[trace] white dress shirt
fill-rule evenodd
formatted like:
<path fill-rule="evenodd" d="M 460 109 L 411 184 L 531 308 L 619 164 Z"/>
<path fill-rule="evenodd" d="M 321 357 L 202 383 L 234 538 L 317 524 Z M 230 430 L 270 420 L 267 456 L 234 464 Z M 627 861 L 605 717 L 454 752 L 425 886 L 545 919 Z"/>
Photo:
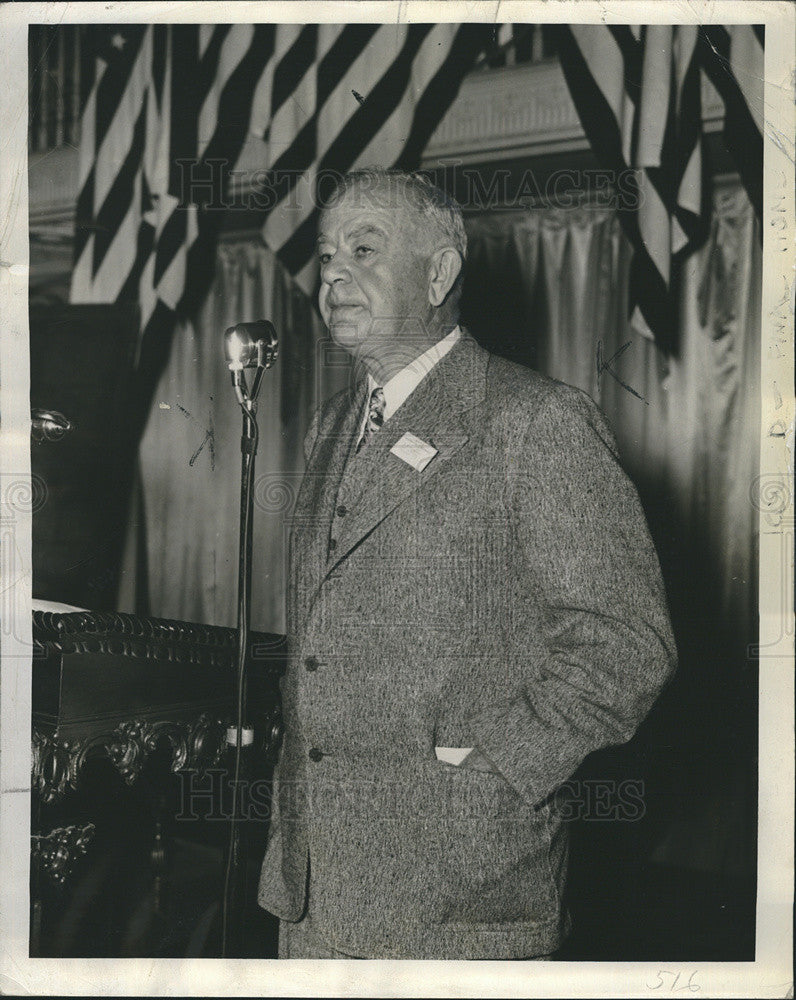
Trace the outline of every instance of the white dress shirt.
<path fill-rule="evenodd" d="M 452 348 L 462 335 L 461 327 L 456 326 L 448 335 L 433 345 L 425 352 L 396 374 L 383 385 L 385 401 L 384 422 L 388 421 L 431 370 Z M 360 425 L 357 441 L 362 438 L 368 416 L 369 401 L 373 391 L 378 385 L 372 375 L 368 374 L 368 401 Z"/>

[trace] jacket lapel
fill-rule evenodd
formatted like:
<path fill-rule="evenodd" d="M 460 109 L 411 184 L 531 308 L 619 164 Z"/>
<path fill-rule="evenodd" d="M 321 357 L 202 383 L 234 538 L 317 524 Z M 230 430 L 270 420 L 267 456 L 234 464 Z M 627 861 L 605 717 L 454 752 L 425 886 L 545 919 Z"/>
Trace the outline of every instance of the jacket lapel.
<path fill-rule="evenodd" d="M 365 402 L 368 381 L 365 376 L 358 379 L 349 392 L 341 396 L 336 409 L 325 427 L 320 429 L 296 502 L 292 520 L 290 574 L 289 586 L 294 589 L 293 600 L 289 602 L 301 617 L 301 608 L 308 610 L 326 572 L 328 537 L 341 479 L 350 454 L 353 450 L 357 428 Z"/>
<path fill-rule="evenodd" d="M 428 483 L 466 443 L 469 435 L 464 413 L 484 397 L 487 354 L 466 334 L 433 369 L 395 414 L 359 454 L 350 458 L 350 467 L 340 487 L 340 499 L 350 511 L 340 525 L 336 548 L 326 566 L 327 574 L 394 510 L 409 497 Z M 437 449 L 437 453 L 423 470 L 419 471 L 390 451 L 407 431 Z"/>

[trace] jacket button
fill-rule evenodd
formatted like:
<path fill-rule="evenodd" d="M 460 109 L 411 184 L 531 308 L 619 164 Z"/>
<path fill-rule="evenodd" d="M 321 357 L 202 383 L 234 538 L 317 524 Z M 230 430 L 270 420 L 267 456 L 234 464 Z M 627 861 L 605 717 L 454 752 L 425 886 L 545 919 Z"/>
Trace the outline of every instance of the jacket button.
<path fill-rule="evenodd" d="M 329 551 L 331 552 L 335 550 L 337 545 L 337 540 L 333 538 L 329 540 Z"/>
<path fill-rule="evenodd" d="M 305 667 L 307 671 L 312 672 L 317 670 L 319 666 L 319 662 L 316 657 L 310 656 L 305 659 Z"/>
<path fill-rule="evenodd" d="M 348 512 L 347 506 L 341 504 L 337 508 L 337 515 L 340 517 L 345 517 Z"/>
<path fill-rule="evenodd" d="M 317 748 L 312 747 L 309 751 L 308 755 L 310 760 L 314 762 L 318 762 L 321 761 L 324 755 L 322 751 Z"/>

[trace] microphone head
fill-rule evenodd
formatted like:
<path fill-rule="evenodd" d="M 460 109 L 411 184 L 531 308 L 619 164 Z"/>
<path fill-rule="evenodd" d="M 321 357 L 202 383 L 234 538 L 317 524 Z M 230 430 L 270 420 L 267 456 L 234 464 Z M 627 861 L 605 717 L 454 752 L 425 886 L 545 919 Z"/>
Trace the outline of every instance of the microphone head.
<path fill-rule="evenodd" d="M 260 367 L 270 367 L 277 356 L 278 342 L 273 324 L 265 320 L 240 323 L 226 329 L 224 336 L 224 345 L 225 357 L 230 371 L 240 371 L 245 368 Z"/>

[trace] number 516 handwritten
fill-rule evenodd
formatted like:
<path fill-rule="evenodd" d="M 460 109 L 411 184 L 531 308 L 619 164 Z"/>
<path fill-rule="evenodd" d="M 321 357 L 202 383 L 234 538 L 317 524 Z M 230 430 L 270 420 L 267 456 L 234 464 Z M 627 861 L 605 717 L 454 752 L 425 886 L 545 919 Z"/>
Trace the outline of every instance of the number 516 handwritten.
<path fill-rule="evenodd" d="M 695 980 L 697 973 L 696 969 L 682 985 L 678 985 L 683 976 L 682 972 L 673 972 L 669 970 L 659 970 L 657 974 L 657 982 L 651 984 L 647 984 L 648 989 L 655 990 L 668 986 L 669 992 L 677 992 L 687 990 L 691 992 L 698 992 L 701 987 Z"/>

